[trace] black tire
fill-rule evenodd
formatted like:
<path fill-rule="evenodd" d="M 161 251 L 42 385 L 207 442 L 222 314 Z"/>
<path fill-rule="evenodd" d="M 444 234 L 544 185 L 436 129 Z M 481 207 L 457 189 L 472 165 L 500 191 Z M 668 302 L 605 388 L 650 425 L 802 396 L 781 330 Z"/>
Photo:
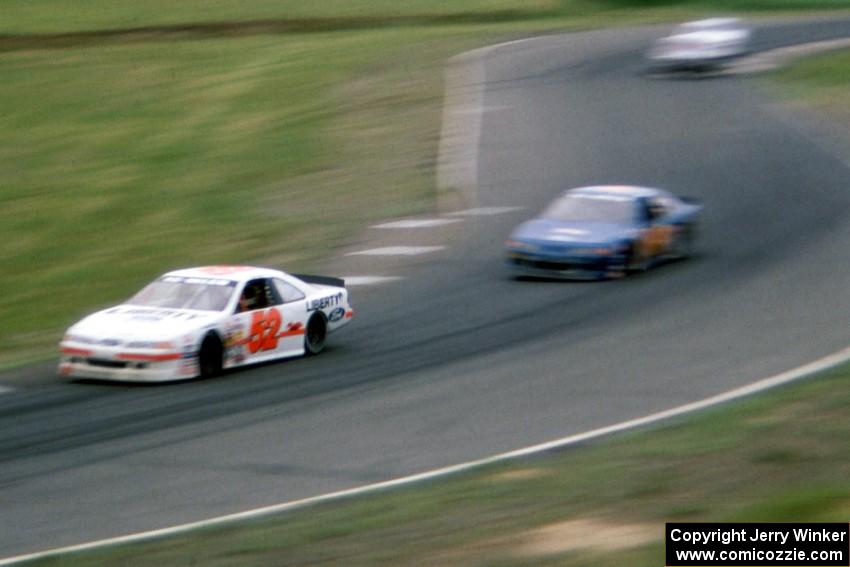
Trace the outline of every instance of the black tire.
<path fill-rule="evenodd" d="M 647 271 L 652 261 L 648 258 L 641 258 L 636 249 L 636 245 L 632 244 L 626 254 L 626 273 L 628 274 L 641 273 Z"/>
<path fill-rule="evenodd" d="M 223 347 L 220 339 L 214 334 L 209 334 L 204 340 L 198 353 L 199 374 L 201 378 L 209 378 L 218 376 L 222 373 L 223 367 Z"/>
<path fill-rule="evenodd" d="M 321 313 L 317 313 L 311 317 L 307 324 L 304 341 L 305 350 L 305 354 L 309 356 L 316 355 L 323 351 L 325 344 L 325 340 L 327 333 L 327 322 L 325 316 Z"/>
<path fill-rule="evenodd" d="M 696 233 L 696 227 L 693 225 L 683 225 L 677 235 L 669 256 L 675 260 L 682 260 L 687 259 L 693 256 L 694 252 Z"/>

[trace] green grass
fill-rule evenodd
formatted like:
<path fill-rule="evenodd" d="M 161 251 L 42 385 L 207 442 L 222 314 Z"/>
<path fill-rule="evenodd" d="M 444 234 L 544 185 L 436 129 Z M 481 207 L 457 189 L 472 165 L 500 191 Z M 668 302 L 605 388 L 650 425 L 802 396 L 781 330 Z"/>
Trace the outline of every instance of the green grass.
<path fill-rule="evenodd" d="M 601 0 L 601 4 L 611 7 L 615 6 L 631 9 L 658 7 L 687 7 L 709 11 L 748 12 L 804 11 L 815 9 L 842 9 L 847 7 L 846 0 L 825 0 L 821 1 L 801 0 Z"/>
<path fill-rule="evenodd" d="M 765 12 L 840 9 L 847 8 L 846 0 L 522 0 L 404 0 L 317 0 L 310 2 L 295 0 L 252 0 L 248 2 L 227 2 L 219 0 L 183 0 L 177 3 L 166 0 L 150 0 L 143 2 L 128 0 L 88 0 L 84 3 L 65 0 L 2 0 L 3 18 L 0 22 L 0 34 L 73 32 L 196 23 L 271 20 L 362 19 L 374 21 L 376 26 L 387 25 L 394 18 L 428 17 L 437 18 L 465 16 L 472 20 L 484 23 L 495 18 L 571 18 L 625 11 L 634 13 L 642 10 L 677 9 L 692 12 Z"/>
<path fill-rule="evenodd" d="M 836 52 L 829 52 L 807 58 L 775 73 L 772 78 L 777 86 L 774 90 L 780 96 L 792 103 L 802 105 L 828 116 L 845 129 L 850 125 L 850 102 L 847 95 L 850 84 L 850 49 Z"/>
<path fill-rule="evenodd" d="M 306 2 L 257 0 L 247 2 L 90 0 L 2 0 L 0 34 L 57 33 L 229 21 L 236 28 L 195 33 L 190 30 L 78 37 L 56 43 L 49 38 L 0 39 L 0 126 L 4 134 L 0 151 L 0 368 L 51 356 L 64 328 L 79 316 L 128 296 L 151 278 L 168 269 L 213 262 L 263 263 L 288 269 L 308 269 L 371 220 L 433 210 L 436 205 L 434 173 L 442 98 L 443 61 L 454 53 L 503 39 L 566 28 L 683 18 L 708 11 L 713 2 L 640 3 L 611 0 L 540 0 L 529 2 L 490 0 L 392 2 L 388 0 Z M 328 27 L 335 32 L 272 34 L 263 26 L 241 28 L 239 22 L 298 18 L 320 22 L 349 17 Z M 771 0 L 762 4 L 786 8 L 792 3 Z M 833 2 L 822 0 L 808 7 L 831 7 Z M 471 16 L 460 21 L 442 20 L 459 14 Z M 397 21 L 414 15 L 425 19 Z"/>
<path fill-rule="evenodd" d="M 260 520 L 193 532 L 180 536 L 38 561 L 34 565 L 92 566 L 229 565 L 465 565 L 658 566 L 663 559 L 663 524 L 668 521 L 709 522 L 847 522 L 850 504 L 850 367 L 820 377 L 646 431 L 624 434 L 586 446 L 519 460 L 404 488 L 320 505 Z"/>
<path fill-rule="evenodd" d="M 452 16 L 467 14 L 487 19 L 494 13 L 504 12 L 539 13 L 543 15 L 561 7 L 558 0 L 463 0 L 406 0 L 402 2 L 395 0 L 317 0 L 310 2 L 298 0 L 252 0 L 248 2 L 229 2 L 218 0 L 184 0 L 177 2 L 166 0 L 150 0 L 143 2 L 128 0 L 88 0 L 84 3 L 66 0 L 2 0 L 4 17 L 0 25 L 0 33 L 44 33 L 170 25 L 191 22 L 207 22 L 333 18 L 388 18 L 419 16 Z"/>

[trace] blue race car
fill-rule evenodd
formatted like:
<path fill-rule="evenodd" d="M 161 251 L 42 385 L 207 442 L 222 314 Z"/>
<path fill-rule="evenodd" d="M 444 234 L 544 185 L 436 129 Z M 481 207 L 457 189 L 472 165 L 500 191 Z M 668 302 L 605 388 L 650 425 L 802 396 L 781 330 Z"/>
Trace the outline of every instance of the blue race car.
<path fill-rule="evenodd" d="M 516 227 L 505 244 L 508 267 L 517 275 L 569 279 L 600 279 L 621 277 L 629 272 L 642 271 L 664 260 L 686 258 L 692 254 L 697 222 L 702 206 L 693 200 L 679 197 L 660 189 L 632 186 L 611 185 L 575 188 L 565 192 L 536 217 Z"/>

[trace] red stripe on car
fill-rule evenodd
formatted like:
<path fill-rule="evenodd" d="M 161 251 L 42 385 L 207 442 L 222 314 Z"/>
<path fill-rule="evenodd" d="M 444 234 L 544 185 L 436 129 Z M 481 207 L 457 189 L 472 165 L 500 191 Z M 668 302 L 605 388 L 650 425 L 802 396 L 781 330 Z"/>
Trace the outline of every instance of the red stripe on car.
<path fill-rule="evenodd" d="M 92 354 L 92 350 L 84 349 L 69 347 L 61 347 L 59 351 L 63 354 L 82 356 L 89 356 Z"/>
<path fill-rule="evenodd" d="M 155 362 L 175 360 L 180 359 L 182 355 L 178 353 L 150 354 L 120 353 L 115 357 L 122 360 L 148 361 Z"/>

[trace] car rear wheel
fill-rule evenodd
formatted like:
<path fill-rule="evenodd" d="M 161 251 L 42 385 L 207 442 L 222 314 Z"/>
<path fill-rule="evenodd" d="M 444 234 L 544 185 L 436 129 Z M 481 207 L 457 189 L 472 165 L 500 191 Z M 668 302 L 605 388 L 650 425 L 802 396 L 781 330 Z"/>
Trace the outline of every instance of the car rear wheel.
<path fill-rule="evenodd" d="M 223 348 L 220 339 L 214 335 L 208 335 L 204 340 L 198 354 L 199 372 L 201 378 L 208 378 L 220 375 L 223 368 Z"/>
<path fill-rule="evenodd" d="M 670 255 L 671 258 L 677 260 L 690 258 L 694 253 L 694 248 L 696 232 L 695 226 L 691 225 L 686 225 L 681 227 L 675 239 Z"/>
<path fill-rule="evenodd" d="M 323 314 L 320 313 L 312 316 L 308 322 L 305 335 L 305 353 L 308 355 L 317 355 L 324 349 L 326 334 L 327 336 L 327 323 Z"/>
<path fill-rule="evenodd" d="M 626 269 L 627 273 L 636 273 L 645 272 L 650 266 L 650 258 L 643 255 L 638 251 L 635 245 L 632 245 L 626 254 Z"/>

